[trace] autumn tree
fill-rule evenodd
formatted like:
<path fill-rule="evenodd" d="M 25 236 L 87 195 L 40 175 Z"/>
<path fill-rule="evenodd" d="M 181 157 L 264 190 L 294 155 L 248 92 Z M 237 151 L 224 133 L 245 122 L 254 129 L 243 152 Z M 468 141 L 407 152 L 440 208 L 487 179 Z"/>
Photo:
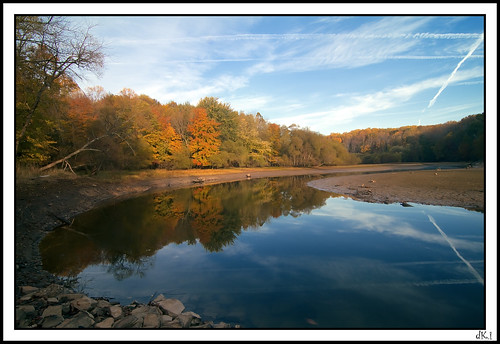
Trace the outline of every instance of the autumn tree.
<path fill-rule="evenodd" d="M 46 95 L 54 92 L 54 87 L 64 77 L 72 79 L 81 78 L 86 71 L 98 72 L 103 65 L 104 57 L 102 46 L 90 33 L 91 27 L 83 28 L 76 27 L 63 17 L 15 16 L 15 53 L 16 83 L 16 138 L 15 143 L 16 155 L 23 154 L 19 150 L 21 143 L 25 143 L 25 150 L 30 144 L 30 133 L 43 130 L 39 125 L 31 126 L 39 117 L 43 116 L 41 108 L 52 99 Z"/>
<path fill-rule="evenodd" d="M 188 126 L 188 130 L 190 134 L 189 148 L 193 165 L 197 167 L 207 167 L 212 165 L 211 158 L 218 153 L 221 142 L 219 139 L 220 134 L 218 130 L 219 123 L 214 120 L 209 118 L 205 110 L 201 108 L 195 108 L 195 115 L 192 121 Z"/>

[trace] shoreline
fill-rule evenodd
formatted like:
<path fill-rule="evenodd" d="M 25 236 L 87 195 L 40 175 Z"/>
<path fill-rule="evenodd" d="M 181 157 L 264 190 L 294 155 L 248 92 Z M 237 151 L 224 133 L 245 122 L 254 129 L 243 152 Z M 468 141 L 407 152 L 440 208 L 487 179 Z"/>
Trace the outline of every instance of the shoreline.
<path fill-rule="evenodd" d="M 470 168 L 472 169 L 428 170 L 381 173 L 373 173 L 361 175 L 338 176 L 314 180 L 308 183 L 308 185 L 324 191 L 337 193 L 360 201 L 389 204 L 398 203 L 405 205 L 412 203 L 441 206 L 459 207 L 474 211 L 485 212 L 485 193 L 484 168 Z"/>
<path fill-rule="evenodd" d="M 150 192 L 168 191 L 183 188 L 261 178 L 306 175 L 320 175 L 352 173 L 356 175 L 321 178 L 317 180 L 324 183 L 332 178 L 342 178 L 368 176 L 360 173 L 375 173 L 386 174 L 392 171 L 414 171 L 426 169 L 464 167 L 465 163 L 416 163 L 408 164 L 355 165 L 351 166 L 306 168 L 253 168 L 206 171 L 191 170 L 179 176 L 162 177 L 128 178 L 124 180 L 113 181 L 81 176 L 45 176 L 16 181 L 15 190 L 15 303 L 20 306 L 23 295 L 20 287 L 28 286 L 38 288 L 45 288 L 52 284 L 64 285 L 65 281 L 61 278 L 53 275 L 43 269 L 38 244 L 45 235 L 59 226 L 70 223 L 75 216 L 107 203 L 116 202 Z"/>

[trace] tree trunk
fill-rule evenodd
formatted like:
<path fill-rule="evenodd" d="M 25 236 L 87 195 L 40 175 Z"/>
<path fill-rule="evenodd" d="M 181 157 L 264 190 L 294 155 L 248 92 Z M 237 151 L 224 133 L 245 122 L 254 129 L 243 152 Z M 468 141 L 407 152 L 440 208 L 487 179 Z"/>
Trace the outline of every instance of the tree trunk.
<path fill-rule="evenodd" d="M 65 157 L 40 168 L 39 171 L 43 171 L 53 167 L 60 163 L 61 163 L 70 158 L 82 152 L 82 151 L 91 150 L 86 148 L 91 145 L 93 143 L 109 135 L 106 134 L 96 138 L 88 142 L 83 146 L 79 149 L 66 156 Z"/>

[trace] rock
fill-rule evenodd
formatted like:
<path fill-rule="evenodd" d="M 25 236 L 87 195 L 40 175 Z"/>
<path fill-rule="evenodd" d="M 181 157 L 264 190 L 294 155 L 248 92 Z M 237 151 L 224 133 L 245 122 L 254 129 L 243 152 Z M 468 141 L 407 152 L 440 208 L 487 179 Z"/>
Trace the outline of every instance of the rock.
<path fill-rule="evenodd" d="M 16 319 L 16 323 L 20 324 L 25 321 L 23 320 L 30 319 L 31 319 L 35 317 L 37 313 L 35 307 L 32 305 L 22 305 L 16 307 L 16 315 L 15 313 Z"/>
<path fill-rule="evenodd" d="M 130 315 L 118 321 L 113 324 L 113 328 L 135 328 L 138 323 L 139 323 L 139 318 L 134 315 Z"/>
<path fill-rule="evenodd" d="M 109 307 L 109 312 L 111 316 L 115 319 L 116 319 L 120 318 L 123 314 L 122 308 L 118 305 L 114 305 L 114 306 Z"/>
<path fill-rule="evenodd" d="M 55 284 L 51 284 L 45 288 L 39 290 L 34 293 L 34 296 L 47 299 L 47 298 L 56 297 L 60 294 L 67 290 L 63 287 L 63 286 Z"/>
<path fill-rule="evenodd" d="M 178 316 L 185 308 L 185 307 L 182 303 L 182 302 L 176 299 L 170 298 L 171 299 L 166 299 L 162 301 L 158 302 L 158 305 L 163 312 L 164 314 L 173 316 L 174 317 Z"/>
<path fill-rule="evenodd" d="M 156 314 L 149 313 L 144 316 L 143 323 L 143 327 L 146 328 L 159 328 L 160 326 L 160 317 Z"/>
<path fill-rule="evenodd" d="M 21 294 L 23 294 L 24 295 L 33 293 L 39 290 L 39 288 L 30 286 L 21 286 L 20 288 Z"/>
<path fill-rule="evenodd" d="M 162 315 L 159 317 L 160 321 L 160 327 L 163 327 L 163 325 L 172 321 L 174 319 L 171 316 L 167 315 Z"/>
<path fill-rule="evenodd" d="M 178 318 L 176 318 L 169 322 L 162 322 L 161 325 L 162 328 L 183 328 L 183 327 Z"/>
<path fill-rule="evenodd" d="M 41 326 L 43 328 L 52 328 L 56 327 L 64 321 L 64 317 L 63 319 L 62 315 L 50 315 L 44 317 Z"/>
<path fill-rule="evenodd" d="M 97 303 L 97 301 L 88 297 L 89 296 L 84 296 L 80 298 L 72 301 L 70 306 L 81 311 L 88 311 L 94 308 L 94 307 Z"/>
<path fill-rule="evenodd" d="M 85 311 L 83 311 L 78 313 L 73 317 L 69 319 L 65 319 L 60 325 L 56 326 L 56 328 L 90 328 L 95 322 L 92 315 Z"/>
<path fill-rule="evenodd" d="M 62 318 L 62 307 L 61 305 L 58 305 L 54 306 L 49 306 L 43 311 L 42 316 L 43 318 L 51 316 L 61 316 Z"/>
<path fill-rule="evenodd" d="M 194 317 L 190 314 L 182 313 L 180 314 L 179 314 L 177 318 L 183 328 L 189 328 L 190 325 L 193 318 Z"/>
<path fill-rule="evenodd" d="M 214 323 L 213 328 L 229 328 L 231 327 L 230 324 L 228 324 L 224 322 L 220 322 L 220 323 L 215 324 Z"/>
<path fill-rule="evenodd" d="M 153 304 L 156 303 L 157 303 L 161 301 L 166 300 L 166 298 L 163 294 L 159 294 L 152 302 Z"/>
<path fill-rule="evenodd" d="M 59 303 L 59 300 L 57 298 L 53 297 L 49 298 L 47 300 L 48 305 L 49 304 L 55 304 Z"/>
<path fill-rule="evenodd" d="M 58 294 L 58 299 L 60 302 L 64 302 L 71 301 L 82 298 L 82 297 L 86 295 L 82 294 L 76 293 L 64 293 L 59 295 Z"/>
<path fill-rule="evenodd" d="M 111 317 L 110 317 L 94 325 L 96 326 L 93 327 L 98 328 L 112 328 L 112 327 L 114 323 L 114 319 Z"/>

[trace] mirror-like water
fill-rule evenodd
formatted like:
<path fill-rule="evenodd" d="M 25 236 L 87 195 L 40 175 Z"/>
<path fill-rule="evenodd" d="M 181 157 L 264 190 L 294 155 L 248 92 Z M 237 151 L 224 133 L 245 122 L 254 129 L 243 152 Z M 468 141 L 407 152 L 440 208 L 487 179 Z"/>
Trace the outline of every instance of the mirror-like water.
<path fill-rule="evenodd" d="M 479 328 L 485 327 L 484 270 L 484 215 L 459 208 L 416 205 L 412 207 L 358 202 L 305 186 L 310 177 L 288 177 L 245 181 L 148 195 L 90 211 L 76 218 L 71 227 L 58 229 L 46 236 L 40 245 L 44 269 L 61 276 L 78 276 L 82 290 L 92 296 L 107 296 L 125 305 L 134 300 L 147 303 L 155 292 L 176 298 L 206 319 L 236 323 L 247 328 Z"/>

